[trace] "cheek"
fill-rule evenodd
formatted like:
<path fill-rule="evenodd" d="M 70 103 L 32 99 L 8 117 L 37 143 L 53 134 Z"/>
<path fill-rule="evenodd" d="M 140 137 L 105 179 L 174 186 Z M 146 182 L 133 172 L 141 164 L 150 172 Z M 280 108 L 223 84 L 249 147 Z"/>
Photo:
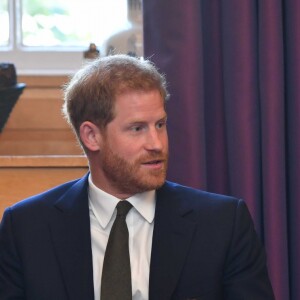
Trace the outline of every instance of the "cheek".
<path fill-rule="evenodd" d="M 143 153 L 143 152 L 140 147 L 137 147 L 137 145 L 132 145 L 131 147 L 126 149 L 126 151 L 124 151 L 124 154 L 129 161 L 133 162 L 140 157 Z"/>
<path fill-rule="evenodd" d="M 142 146 L 137 142 L 139 141 L 127 141 L 125 140 L 118 144 L 118 148 L 114 148 L 114 151 L 118 153 L 118 155 L 129 162 L 133 162 L 141 155 L 142 151 Z"/>

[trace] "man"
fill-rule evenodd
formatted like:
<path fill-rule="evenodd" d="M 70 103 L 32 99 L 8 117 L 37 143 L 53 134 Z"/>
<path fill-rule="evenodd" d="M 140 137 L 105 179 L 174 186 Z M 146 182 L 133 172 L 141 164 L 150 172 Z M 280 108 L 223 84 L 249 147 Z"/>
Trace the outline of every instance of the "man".
<path fill-rule="evenodd" d="M 153 300 L 182 299 L 215 299 L 245 300 L 274 299 L 266 268 L 265 254 L 254 230 L 252 222 L 244 202 L 235 198 L 212 194 L 165 181 L 168 157 L 168 142 L 165 105 L 168 95 L 164 78 L 150 62 L 122 55 L 117 55 L 97 60 L 79 71 L 65 88 L 64 113 L 71 124 L 88 158 L 90 173 L 78 180 L 66 183 L 42 194 L 34 196 L 7 209 L 3 217 L 0 230 L 0 300 L 27 299 L 34 300 L 51 299 L 97 299 L 149 299 Z M 128 205 L 129 212 L 122 215 L 115 207 L 121 203 Z M 118 225 L 123 228 L 115 244 L 111 241 Z M 109 261 L 114 246 L 120 249 L 121 245 L 127 246 Z M 120 289 L 119 285 L 129 292 L 130 296 L 116 296 Z"/>

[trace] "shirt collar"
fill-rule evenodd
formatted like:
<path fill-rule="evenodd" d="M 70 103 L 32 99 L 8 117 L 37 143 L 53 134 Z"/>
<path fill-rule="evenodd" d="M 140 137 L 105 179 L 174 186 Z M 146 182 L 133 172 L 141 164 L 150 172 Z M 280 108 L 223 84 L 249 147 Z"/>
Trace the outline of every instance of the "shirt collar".
<path fill-rule="evenodd" d="M 89 203 L 91 208 L 101 227 L 106 228 L 114 213 L 116 205 L 121 200 L 107 193 L 95 186 L 95 185 L 92 181 L 90 174 L 88 179 L 89 183 Z M 152 223 L 154 219 L 155 211 L 155 194 L 156 196 L 155 190 L 152 190 L 137 194 L 130 197 L 126 200 L 132 204 L 133 206 L 148 223 Z"/>

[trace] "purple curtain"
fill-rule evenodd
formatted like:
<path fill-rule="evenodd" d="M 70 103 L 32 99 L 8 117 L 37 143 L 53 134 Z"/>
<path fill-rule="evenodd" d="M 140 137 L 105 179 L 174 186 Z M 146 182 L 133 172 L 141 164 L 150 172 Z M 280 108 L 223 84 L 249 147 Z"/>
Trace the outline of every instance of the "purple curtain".
<path fill-rule="evenodd" d="M 199 1 L 185 0 L 152 0 L 144 2 L 144 25 L 145 57 L 150 58 L 167 77 L 171 99 L 168 105 L 170 149 L 170 163 L 168 179 L 184 184 L 214 192 L 228 194 L 245 199 L 253 217 L 258 233 L 265 245 L 268 258 L 269 272 L 277 300 L 300 300 L 300 188 L 298 182 L 300 175 L 300 0 L 288 0 L 257 1 L 249 0 L 205 0 Z"/>

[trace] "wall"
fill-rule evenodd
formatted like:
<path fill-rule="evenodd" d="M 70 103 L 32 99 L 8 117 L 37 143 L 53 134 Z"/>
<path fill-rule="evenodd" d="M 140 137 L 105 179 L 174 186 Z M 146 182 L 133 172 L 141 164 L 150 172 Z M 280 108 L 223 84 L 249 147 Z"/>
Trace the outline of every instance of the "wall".
<path fill-rule="evenodd" d="M 26 87 L 23 92 L 14 108 L 4 129 L 0 136 L 0 155 L 77 155 L 83 153 L 77 143 L 73 133 L 61 115 L 61 107 L 63 102 L 62 85 L 69 79 L 65 76 L 19 76 L 18 82 L 26 83 Z"/>
<path fill-rule="evenodd" d="M 23 82 L 27 85 L 24 91 L 13 110 L 5 127 L 0 136 L 0 221 L 5 208 L 20 200 L 53 187 L 61 183 L 78 178 L 85 174 L 88 170 L 88 166 L 87 161 L 80 148 L 73 133 L 62 116 L 61 111 L 62 101 L 63 97 L 61 87 L 69 79 L 65 76 L 22 76 L 17 79 L 19 83 Z"/>

